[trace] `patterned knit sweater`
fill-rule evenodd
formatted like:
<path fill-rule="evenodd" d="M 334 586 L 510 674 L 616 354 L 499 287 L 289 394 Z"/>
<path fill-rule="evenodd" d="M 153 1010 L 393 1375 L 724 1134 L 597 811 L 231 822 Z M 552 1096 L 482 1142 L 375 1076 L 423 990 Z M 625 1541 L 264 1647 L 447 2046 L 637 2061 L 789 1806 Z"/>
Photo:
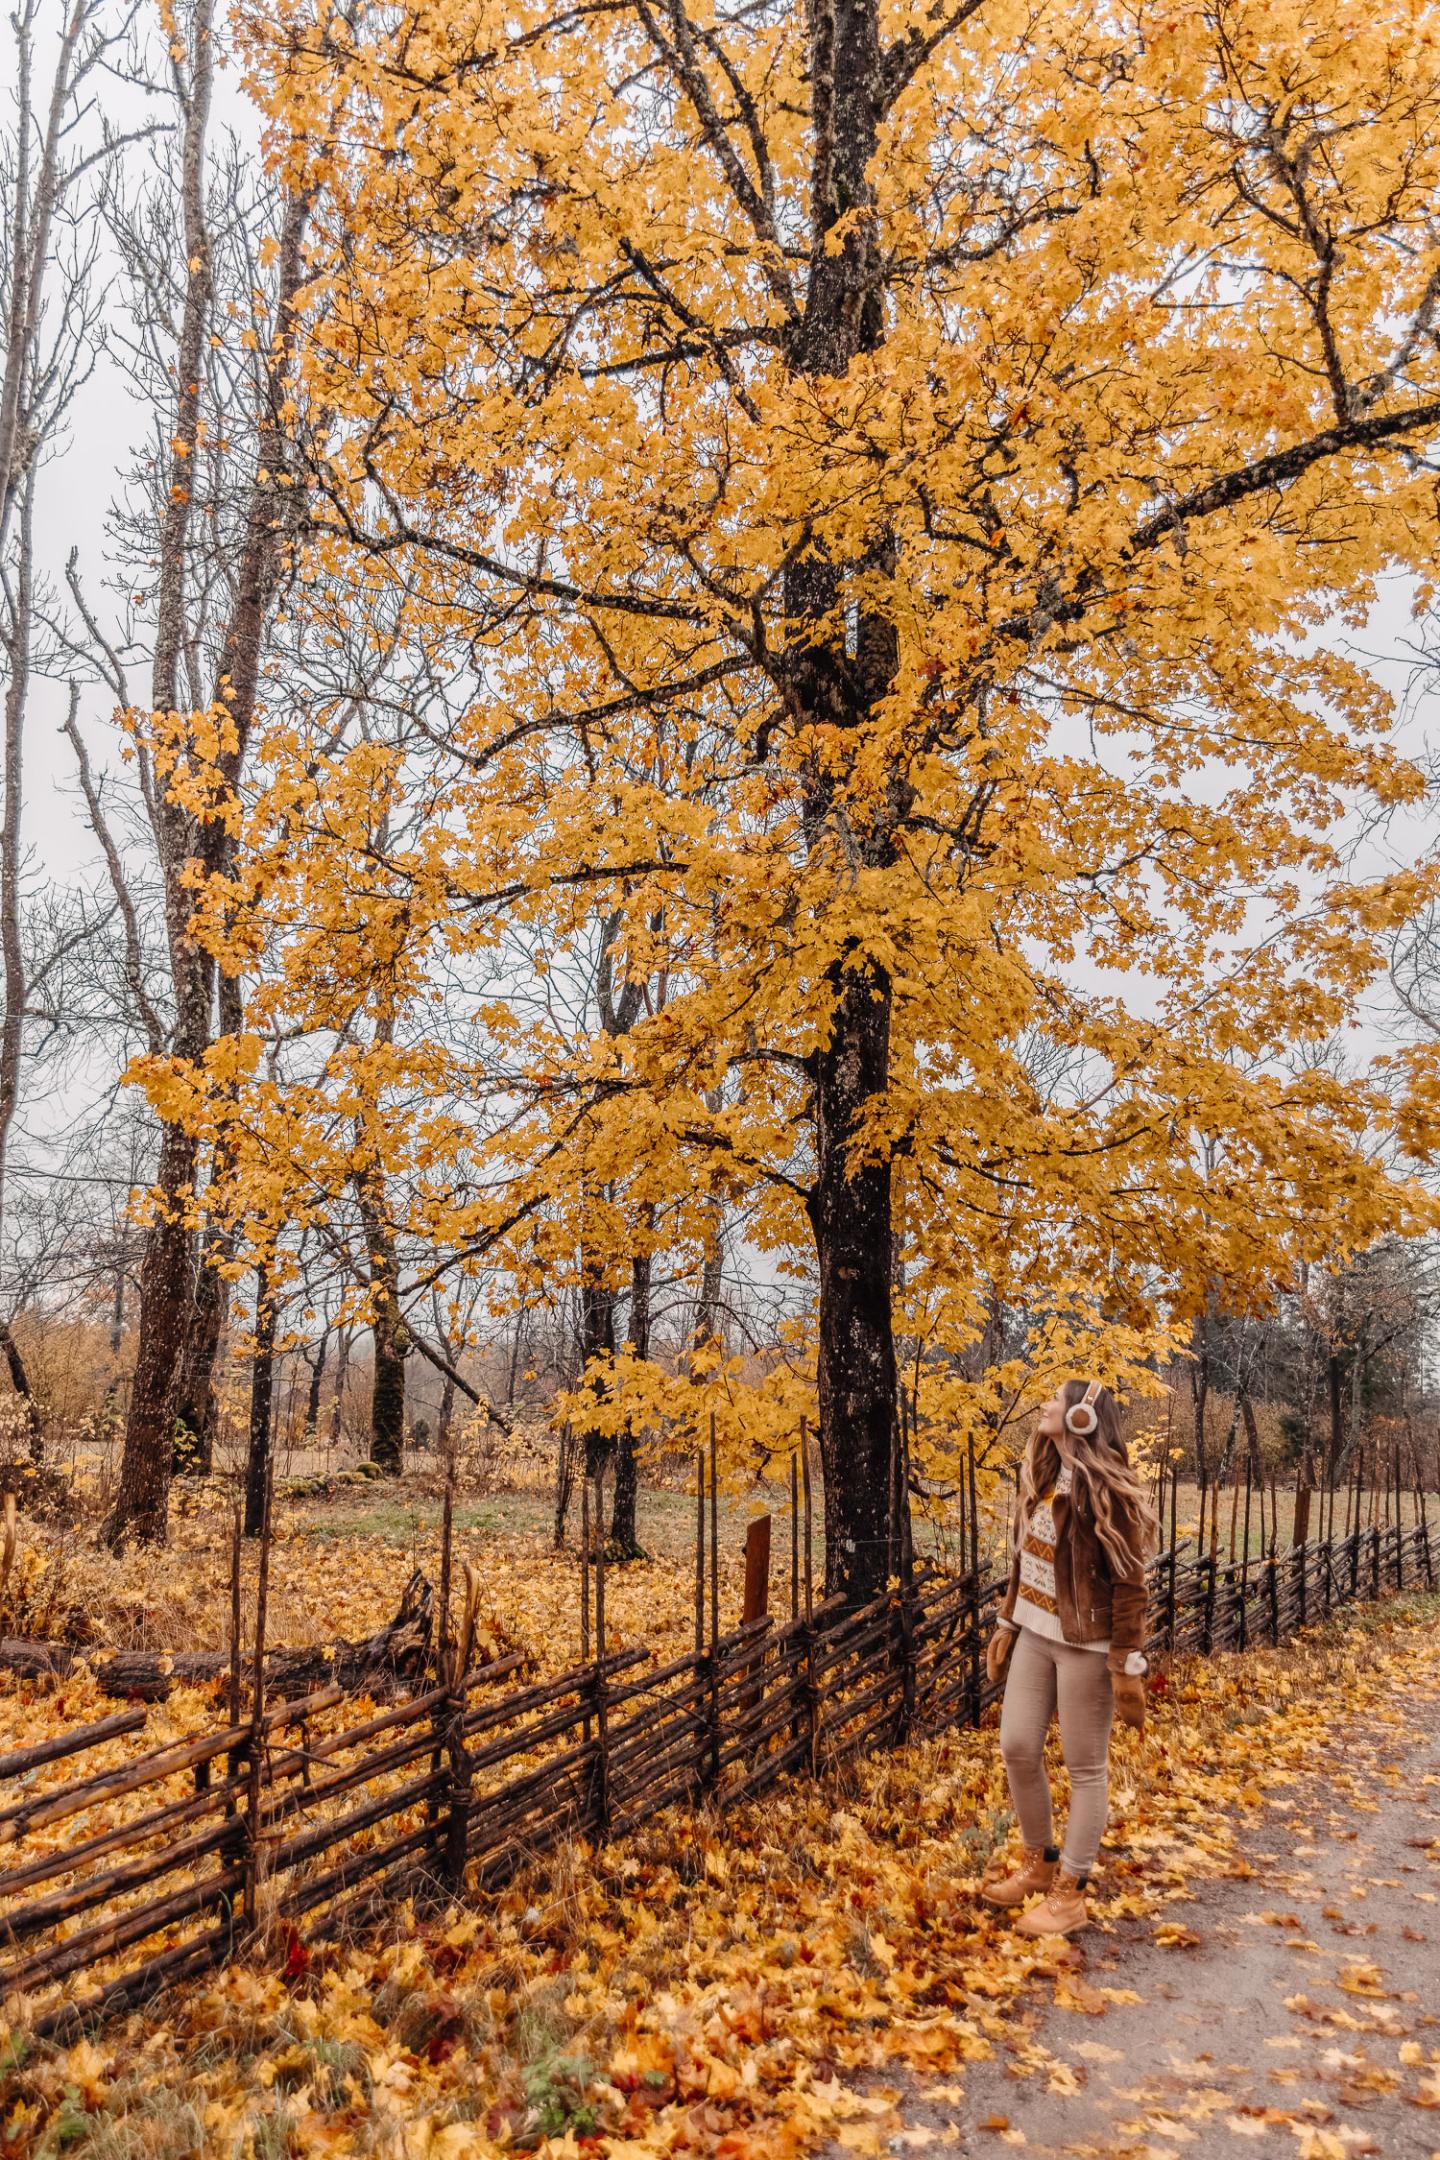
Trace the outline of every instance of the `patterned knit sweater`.
<path fill-rule="evenodd" d="M 1020 1569 L 1019 1586 L 1013 1610 L 1013 1622 L 1053 1641 L 1065 1641 L 1057 1600 L 1055 1573 L 1056 1524 L 1052 1504 L 1056 1497 L 1068 1494 L 1071 1488 L 1071 1470 L 1063 1464 L 1053 1490 L 1039 1499 L 1027 1523 L 1020 1547 Z M 1111 1646 L 1108 1639 L 1076 1646 L 1105 1654 Z"/>

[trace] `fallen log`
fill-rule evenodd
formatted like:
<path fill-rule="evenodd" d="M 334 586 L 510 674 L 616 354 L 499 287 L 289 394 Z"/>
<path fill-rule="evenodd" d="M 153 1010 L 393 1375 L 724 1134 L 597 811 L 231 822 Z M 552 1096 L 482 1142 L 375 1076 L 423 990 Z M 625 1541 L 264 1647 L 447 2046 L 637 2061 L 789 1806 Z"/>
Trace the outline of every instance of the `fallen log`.
<path fill-rule="evenodd" d="M 433 1592 L 419 1570 L 407 1584 L 394 1620 L 372 1635 L 354 1643 L 342 1640 L 301 1648 L 274 1648 L 264 1658 L 266 1688 L 292 1696 L 332 1683 L 348 1693 L 395 1690 L 412 1685 L 423 1670 L 430 1653 Z M 90 1668 L 103 1695 L 130 1701 L 164 1701 L 175 1687 L 206 1686 L 229 1676 L 229 1652 L 113 1650 L 24 1638 L 0 1639 L 0 1668 L 28 1678 L 66 1677 L 82 1663 Z"/>

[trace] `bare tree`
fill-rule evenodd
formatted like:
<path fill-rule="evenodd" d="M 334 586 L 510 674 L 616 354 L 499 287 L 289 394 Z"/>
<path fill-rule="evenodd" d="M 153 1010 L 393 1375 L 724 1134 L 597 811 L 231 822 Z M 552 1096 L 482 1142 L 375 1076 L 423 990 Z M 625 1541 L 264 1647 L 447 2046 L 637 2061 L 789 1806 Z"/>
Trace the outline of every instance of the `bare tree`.
<path fill-rule="evenodd" d="M 177 136 L 156 184 L 135 205 L 113 196 L 111 224 L 133 294 L 131 372 L 154 411 L 154 447 L 114 528 L 121 560 L 156 566 L 140 602 L 149 614 L 148 712 L 158 717 L 200 708 L 225 713 L 228 724 L 218 783 L 233 790 L 243 768 L 261 695 L 267 638 L 299 501 L 284 414 L 294 375 L 293 301 L 301 280 L 305 203 L 293 196 L 261 204 L 243 184 L 241 153 L 213 154 L 209 137 L 215 62 L 214 0 L 193 0 L 168 51 Z M 179 1122 L 163 1121 L 140 1279 L 139 1333 L 120 1481 L 109 1533 L 113 1540 L 165 1540 L 180 1395 L 201 1464 L 213 1414 L 212 1368 L 223 1325 L 223 1234 L 212 1224 L 196 1246 L 205 1161 L 199 1140 Z M 219 970 L 192 928 L 193 878 L 222 871 L 232 845 L 225 821 L 173 799 L 143 724 L 136 741 L 141 804 L 164 930 L 161 987 L 142 943 L 134 877 L 78 728 L 69 729 L 88 809 L 125 928 L 131 1004 L 152 1049 L 193 1064 L 232 1020 Z M 140 641 L 132 615 L 122 636 L 105 635 L 71 565 L 71 588 L 87 652 L 122 712 L 134 714 L 129 657 Z M 273 269 L 262 268 L 264 224 L 276 240 Z"/>
<path fill-rule="evenodd" d="M 0 146 L 3 233 L 0 240 L 0 648 L 5 674 L 0 829 L 0 1213 L 3 1224 L 9 1142 L 21 1093 L 29 986 L 22 929 L 24 752 L 37 629 L 35 531 L 37 491 L 45 457 L 63 431 L 74 399 L 94 363 L 100 308 L 91 180 L 96 168 L 113 154 L 121 139 L 97 120 L 96 79 L 127 22 L 102 23 L 102 0 L 72 0 L 63 10 L 40 0 L 23 0 L 11 19 L 17 58 L 13 118 Z M 0 1344 L 14 1387 L 25 1403 L 32 1453 L 42 1452 L 41 1424 L 19 1346 L 7 1315 L 0 1318 Z M 42 42 L 50 36 L 48 80 L 38 78 Z"/>

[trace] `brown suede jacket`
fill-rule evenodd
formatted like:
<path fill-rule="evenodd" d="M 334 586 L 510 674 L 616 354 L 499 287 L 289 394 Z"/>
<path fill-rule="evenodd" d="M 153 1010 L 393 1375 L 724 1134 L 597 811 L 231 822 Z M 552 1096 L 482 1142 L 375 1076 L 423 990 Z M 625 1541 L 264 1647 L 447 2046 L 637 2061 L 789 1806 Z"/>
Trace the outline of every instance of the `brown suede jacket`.
<path fill-rule="evenodd" d="M 1073 1505 L 1068 1495 L 1057 1495 L 1051 1504 L 1056 1526 L 1055 1572 L 1057 1600 L 1065 1642 L 1076 1646 L 1110 1639 L 1109 1670 L 1122 1673 L 1127 1654 L 1144 1649 L 1147 1635 L 1147 1583 L 1143 1568 L 1133 1580 L 1117 1581 L 1088 1511 Z M 1008 1585 L 999 1612 L 999 1618 L 1015 1626 L 1012 1617 L 1019 1586 L 1019 1551 L 1013 1555 Z"/>

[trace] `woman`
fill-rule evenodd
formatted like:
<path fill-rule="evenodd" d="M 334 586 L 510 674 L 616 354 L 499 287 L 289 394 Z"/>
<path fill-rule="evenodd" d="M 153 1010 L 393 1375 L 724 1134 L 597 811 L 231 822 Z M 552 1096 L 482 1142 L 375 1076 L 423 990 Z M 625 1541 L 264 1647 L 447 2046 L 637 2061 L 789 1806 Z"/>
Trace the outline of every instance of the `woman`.
<path fill-rule="evenodd" d="M 1157 1544 L 1157 1521 L 1125 1453 L 1114 1396 L 1099 1383 L 1069 1380 L 1042 1411 L 1022 1466 L 1010 1579 L 985 1664 L 992 1683 L 1006 1673 L 1000 1738 L 1012 1800 L 1026 1846 L 1020 1868 L 982 1885 L 982 1897 L 999 1908 L 1017 1909 L 1036 1891 L 1044 1896 L 1016 1925 L 1026 1936 L 1070 1935 L 1088 1923 L 1084 1891 L 1098 1853 L 1108 1811 L 1108 1746 L 1114 1711 L 1137 1731 L 1143 1727 L 1145 1703 L 1146 1565 Z M 1072 1787 L 1063 1854 L 1052 1842 L 1052 1801 L 1042 1758 L 1046 1735 L 1057 1705 L 1063 1754 Z"/>

